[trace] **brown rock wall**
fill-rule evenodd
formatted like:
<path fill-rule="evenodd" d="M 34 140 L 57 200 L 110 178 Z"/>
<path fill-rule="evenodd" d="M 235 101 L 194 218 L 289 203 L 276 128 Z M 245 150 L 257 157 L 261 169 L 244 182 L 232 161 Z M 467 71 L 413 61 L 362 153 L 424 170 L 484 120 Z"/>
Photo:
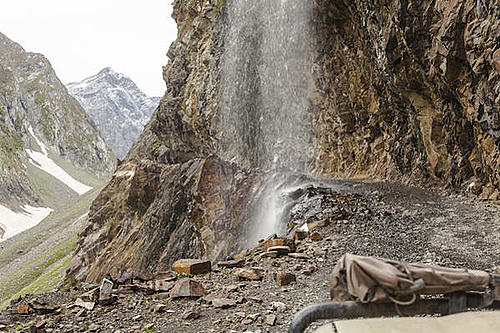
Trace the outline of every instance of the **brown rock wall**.
<path fill-rule="evenodd" d="M 161 272 L 169 270 L 172 263 L 178 259 L 186 257 L 214 260 L 223 258 L 241 247 L 245 240 L 243 231 L 248 220 L 246 214 L 262 179 L 259 175 L 240 171 L 236 166 L 214 157 L 203 159 L 195 159 L 182 164 L 167 165 L 145 160 L 139 163 L 131 162 L 124 163 L 120 166 L 107 187 L 92 205 L 87 226 L 81 233 L 77 248 L 69 269 L 70 274 L 79 280 L 98 281 L 106 273 L 117 274 L 122 268 L 138 274 Z"/>
<path fill-rule="evenodd" d="M 321 1 L 317 8 L 315 18 L 317 53 L 315 68 L 316 90 L 313 100 L 314 112 L 318 120 L 317 133 L 320 149 L 316 172 L 321 175 L 347 177 L 362 176 L 408 181 L 423 184 L 429 181 L 438 186 L 461 187 L 468 181 L 475 181 L 477 185 L 499 188 L 500 138 L 497 121 L 500 113 L 500 74 L 495 68 L 493 53 L 500 45 L 499 4 L 493 1 L 390 1 L 372 0 L 368 1 Z"/>

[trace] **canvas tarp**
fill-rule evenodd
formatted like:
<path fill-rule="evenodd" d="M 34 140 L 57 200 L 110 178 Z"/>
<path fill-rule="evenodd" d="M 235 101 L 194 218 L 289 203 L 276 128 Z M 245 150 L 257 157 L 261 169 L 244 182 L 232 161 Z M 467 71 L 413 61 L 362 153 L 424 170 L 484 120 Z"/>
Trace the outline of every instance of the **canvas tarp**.
<path fill-rule="evenodd" d="M 353 299 L 366 303 L 371 302 L 388 302 L 397 299 L 414 285 L 414 281 L 422 278 L 425 283 L 424 289 L 418 290 L 418 294 L 441 294 L 459 291 L 484 291 L 487 287 L 491 277 L 487 272 L 475 270 L 449 268 L 432 265 L 418 264 L 409 264 L 391 260 L 345 254 L 337 263 L 332 273 L 330 284 L 330 292 L 333 300 L 341 301 Z M 403 298 L 407 300 L 408 296 Z"/>

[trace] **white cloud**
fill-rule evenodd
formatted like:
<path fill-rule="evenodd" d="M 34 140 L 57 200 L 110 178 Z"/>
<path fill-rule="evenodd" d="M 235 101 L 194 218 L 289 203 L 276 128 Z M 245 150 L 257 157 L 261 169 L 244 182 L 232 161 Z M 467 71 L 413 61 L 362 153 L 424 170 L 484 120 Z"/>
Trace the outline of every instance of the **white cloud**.
<path fill-rule="evenodd" d="M 79 1 L 57 0 L 17 0 L 15 1 L 2 1 L 2 7 L 0 11 L 0 31 L 29 51 L 42 53 L 50 60 L 60 79 L 65 83 L 76 81 L 97 73 L 101 69 L 108 66 L 131 77 L 147 94 L 161 96 L 165 89 L 161 67 L 167 63 L 166 53 L 171 43 L 175 40 L 177 32 L 175 23 L 171 16 L 172 7 L 169 0 L 95 0 Z"/>

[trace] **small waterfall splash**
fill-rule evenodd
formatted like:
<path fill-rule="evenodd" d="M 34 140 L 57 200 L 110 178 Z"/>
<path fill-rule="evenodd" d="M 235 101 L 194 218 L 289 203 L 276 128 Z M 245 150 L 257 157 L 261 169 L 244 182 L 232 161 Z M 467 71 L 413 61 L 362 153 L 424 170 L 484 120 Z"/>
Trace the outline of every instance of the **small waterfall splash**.
<path fill-rule="evenodd" d="M 310 67 L 310 28 L 311 2 L 306 0 L 232 0 L 227 2 L 225 49 L 222 67 L 223 86 L 220 125 L 220 153 L 225 159 L 234 161 L 245 167 L 256 167 L 268 170 L 275 170 L 283 168 L 299 172 L 305 172 L 307 163 L 311 158 L 313 139 L 308 112 L 310 103 L 309 98 L 309 88 L 311 84 Z M 283 230 L 284 211 L 286 187 L 282 184 L 283 178 L 272 173 L 262 189 L 254 215 L 255 230 L 251 231 L 251 238 L 258 239 Z"/>

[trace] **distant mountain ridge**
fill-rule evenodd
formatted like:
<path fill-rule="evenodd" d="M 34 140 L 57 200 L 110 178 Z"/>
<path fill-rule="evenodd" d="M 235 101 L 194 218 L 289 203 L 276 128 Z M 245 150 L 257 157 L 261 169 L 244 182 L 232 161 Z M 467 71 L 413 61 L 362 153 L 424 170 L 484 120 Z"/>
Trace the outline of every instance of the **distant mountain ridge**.
<path fill-rule="evenodd" d="M 38 223 L 54 209 L 65 205 L 67 201 L 87 192 L 107 179 L 115 168 L 116 158 L 101 136 L 95 124 L 79 104 L 68 92 L 57 76 L 48 60 L 41 54 L 28 52 L 0 32 L 0 220 L 5 239 Z"/>
<path fill-rule="evenodd" d="M 107 143 L 119 158 L 123 158 L 142 131 L 144 127 L 151 117 L 160 100 L 160 97 L 149 97 L 143 92 L 138 87 L 130 78 L 108 67 L 103 69 L 98 73 L 81 81 L 67 84 L 68 90 L 79 102 L 96 123 Z"/>

